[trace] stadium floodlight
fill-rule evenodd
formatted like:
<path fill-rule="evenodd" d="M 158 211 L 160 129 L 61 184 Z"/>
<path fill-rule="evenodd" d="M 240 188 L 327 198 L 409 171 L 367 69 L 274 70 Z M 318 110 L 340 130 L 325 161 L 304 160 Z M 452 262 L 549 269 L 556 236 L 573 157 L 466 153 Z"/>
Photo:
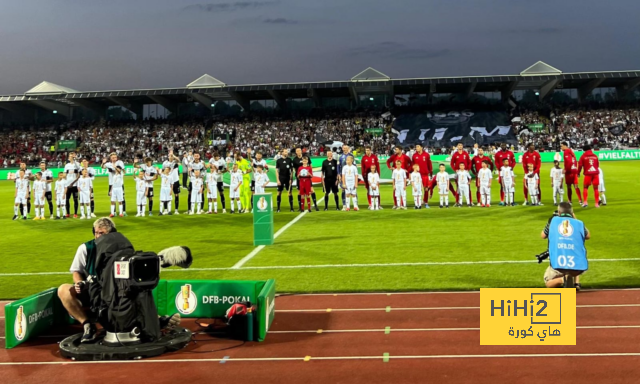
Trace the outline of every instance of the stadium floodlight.
<path fill-rule="evenodd" d="M 57 114 L 58 113 L 57 110 L 53 110 L 53 114 Z"/>
<path fill-rule="evenodd" d="M 535 93 L 536 96 L 539 96 L 540 94 L 540 92 L 536 90 Z"/>
<path fill-rule="evenodd" d="M 211 103 L 211 107 L 215 107 L 215 102 L 213 103 Z"/>
<path fill-rule="evenodd" d="M 370 97 L 369 100 L 372 101 L 375 99 L 372 97 Z"/>

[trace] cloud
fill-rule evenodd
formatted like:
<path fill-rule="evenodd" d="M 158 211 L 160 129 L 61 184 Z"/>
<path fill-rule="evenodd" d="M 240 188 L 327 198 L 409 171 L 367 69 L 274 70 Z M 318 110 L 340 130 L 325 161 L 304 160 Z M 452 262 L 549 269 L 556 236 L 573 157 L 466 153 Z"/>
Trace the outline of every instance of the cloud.
<path fill-rule="evenodd" d="M 352 56 L 375 56 L 385 58 L 408 59 L 432 59 L 448 55 L 451 51 L 448 49 L 429 49 L 408 47 L 401 43 L 390 41 L 382 42 L 349 49 L 348 53 Z"/>
<path fill-rule="evenodd" d="M 185 11 L 209 12 L 211 13 L 226 12 L 261 8 L 277 4 L 277 1 L 239 1 L 237 2 L 207 3 L 208 4 L 195 4 L 187 6 L 182 9 Z"/>
<path fill-rule="evenodd" d="M 289 25 L 298 24 L 298 21 L 290 19 L 282 18 L 267 18 L 261 21 L 264 23 L 269 24 Z"/>

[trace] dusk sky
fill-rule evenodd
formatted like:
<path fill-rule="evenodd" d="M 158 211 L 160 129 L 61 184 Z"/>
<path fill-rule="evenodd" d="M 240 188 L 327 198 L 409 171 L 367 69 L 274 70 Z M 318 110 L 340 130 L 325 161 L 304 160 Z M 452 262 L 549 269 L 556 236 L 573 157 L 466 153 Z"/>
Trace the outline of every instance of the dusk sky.
<path fill-rule="evenodd" d="M 597 1 L 589 0 L 404 0 L 387 1 L 367 0 L 267 0 L 200 3 L 188 1 L 149 0 L 3 0 L 0 15 L 0 94 L 20 94 L 44 80 L 82 91 L 97 90 L 182 87 L 206 72 L 228 84 L 347 80 L 370 65 L 393 78 L 516 74 L 540 59 L 566 72 L 640 69 L 640 2 L 636 0 Z"/>

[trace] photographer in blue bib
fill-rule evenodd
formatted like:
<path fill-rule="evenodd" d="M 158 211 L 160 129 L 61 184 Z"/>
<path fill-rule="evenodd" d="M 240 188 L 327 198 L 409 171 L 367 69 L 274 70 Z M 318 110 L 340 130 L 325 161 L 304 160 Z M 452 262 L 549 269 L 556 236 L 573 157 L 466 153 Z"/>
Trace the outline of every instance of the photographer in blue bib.
<path fill-rule="evenodd" d="M 544 278 L 546 287 L 551 288 L 575 288 L 580 291 L 579 276 L 588 269 L 587 251 L 584 242 L 590 238 L 590 233 L 582 221 L 577 219 L 569 202 L 559 203 L 558 210 L 549 220 L 541 234 L 541 239 L 548 239 L 548 250 L 537 256 L 539 264 L 545 259 L 549 257 L 550 265 L 545 272 Z"/>

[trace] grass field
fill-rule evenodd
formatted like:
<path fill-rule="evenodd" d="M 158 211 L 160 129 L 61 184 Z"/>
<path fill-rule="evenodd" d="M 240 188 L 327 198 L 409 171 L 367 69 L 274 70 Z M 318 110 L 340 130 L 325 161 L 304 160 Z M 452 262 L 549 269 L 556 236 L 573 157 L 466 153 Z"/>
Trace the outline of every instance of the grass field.
<path fill-rule="evenodd" d="M 230 268 L 256 248 L 252 244 L 252 215 L 159 216 L 135 218 L 134 183 L 130 177 L 126 182 L 130 217 L 115 219 L 118 229 L 128 237 L 137 249 L 157 251 L 170 245 L 187 245 L 193 250 L 194 262 L 191 270 L 168 270 L 161 273 L 164 279 L 255 279 L 276 278 L 279 292 L 442 290 L 461 290 L 485 287 L 525 287 L 540 286 L 546 264 L 538 265 L 533 256 L 546 248 L 546 241 L 540 239 L 540 233 L 554 209 L 548 177 L 550 165 L 546 163 L 542 171 L 542 192 L 544 207 L 498 207 L 499 189 L 493 184 L 493 205 L 490 209 L 470 208 L 431 209 L 414 211 L 410 197 L 408 211 L 391 211 L 392 195 L 390 185 L 382 188 L 383 211 L 338 212 L 334 210 L 308 213 L 281 234 L 274 245 L 266 247 L 239 269 Z M 92 221 L 70 219 L 63 221 L 12 221 L 13 182 L 0 182 L 1 215 L 0 298 L 18 298 L 70 281 L 68 269 L 78 244 L 90 239 Z M 578 217 L 585 222 L 594 237 L 588 243 L 590 270 L 582 280 L 584 287 L 619 287 L 640 286 L 640 231 L 639 162 L 603 162 L 609 205 L 595 210 L 591 192 L 589 209 L 576 208 Z M 95 183 L 97 216 L 108 214 L 107 179 L 99 177 Z M 287 212 L 274 215 L 276 232 L 300 214 L 288 212 L 288 201 L 282 200 Z M 516 201 L 522 204 L 523 196 L 520 175 L 516 190 Z M 366 208 L 366 192 L 360 187 L 359 205 Z M 186 191 L 182 195 L 181 210 L 186 211 Z M 159 205 L 156 197 L 155 211 Z"/>

